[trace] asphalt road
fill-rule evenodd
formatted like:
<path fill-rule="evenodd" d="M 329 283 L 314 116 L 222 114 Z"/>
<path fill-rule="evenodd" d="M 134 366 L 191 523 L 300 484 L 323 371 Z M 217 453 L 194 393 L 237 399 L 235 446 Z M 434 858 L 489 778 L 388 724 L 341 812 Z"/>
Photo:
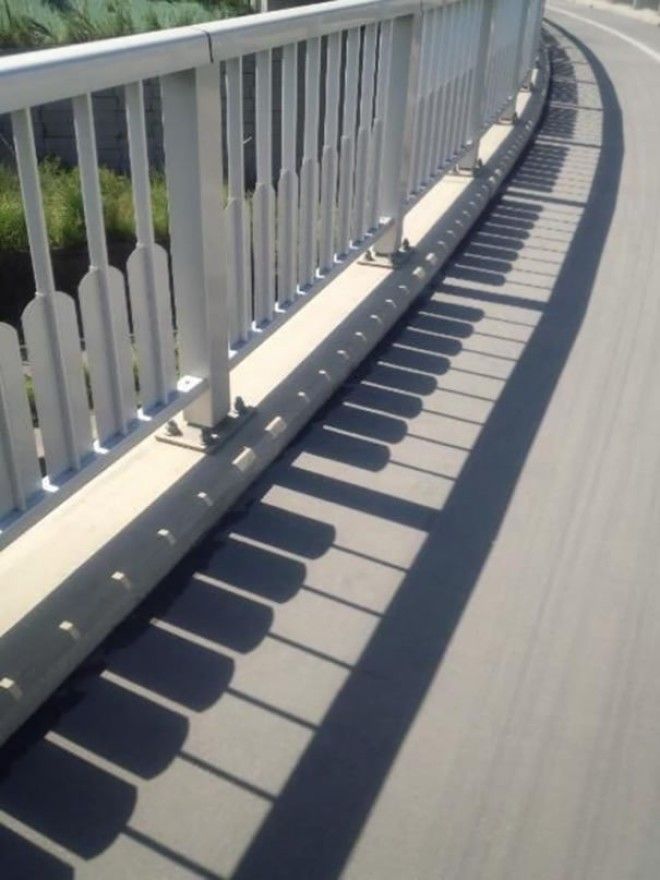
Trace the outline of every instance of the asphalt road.
<path fill-rule="evenodd" d="M 656 880 L 660 875 L 660 348 L 660 70 L 658 29 L 558 1 L 549 35 L 554 78 L 547 115 L 531 147 L 497 200 L 441 279 L 245 500 L 161 586 L 150 601 L 0 755 L 0 876 L 5 880 L 226 878 L 255 880 Z M 584 20 L 619 30 L 650 52 Z"/>

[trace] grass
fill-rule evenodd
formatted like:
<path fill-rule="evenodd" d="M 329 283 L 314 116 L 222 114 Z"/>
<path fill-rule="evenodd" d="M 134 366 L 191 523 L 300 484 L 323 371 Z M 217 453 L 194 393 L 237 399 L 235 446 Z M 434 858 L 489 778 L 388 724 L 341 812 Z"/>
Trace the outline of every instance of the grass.
<path fill-rule="evenodd" d="M 64 168 L 57 159 L 48 159 L 39 164 L 44 208 L 51 249 L 59 249 L 78 246 L 85 244 L 85 231 L 80 180 L 77 169 Z M 135 234 L 135 227 L 130 177 L 100 167 L 99 171 L 107 235 L 112 240 L 132 240 Z M 0 164 L 0 251 L 28 251 L 28 241 L 18 176 L 15 170 L 7 165 Z M 159 172 L 152 172 L 152 211 L 156 237 L 163 241 L 168 234 L 167 196 L 164 175 Z"/>
<path fill-rule="evenodd" d="M 0 0 L 0 49 L 31 49 L 82 42 L 192 24 L 244 14 L 251 11 L 248 0 Z"/>

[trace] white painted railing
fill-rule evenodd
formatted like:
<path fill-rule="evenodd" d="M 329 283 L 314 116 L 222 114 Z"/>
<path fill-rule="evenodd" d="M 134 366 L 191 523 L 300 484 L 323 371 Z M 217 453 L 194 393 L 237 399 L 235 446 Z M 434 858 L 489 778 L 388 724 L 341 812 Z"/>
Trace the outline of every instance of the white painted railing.
<path fill-rule="evenodd" d="M 0 113 L 11 113 L 36 290 L 21 319 L 27 358 L 24 362 L 16 329 L 0 324 L 0 543 L 13 537 L 137 441 L 182 409 L 190 423 L 210 428 L 229 413 L 229 370 L 367 247 L 393 255 L 401 246 L 403 218 L 412 199 L 450 169 L 476 167 L 480 136 L 496 121 L 513 119 L 515 96 L 528 77 L 538 49 L 543 0 L 340 0 L 299 9 L 19 56 L 0 63 Z M 56 290 L 42 203 L 30 107 L 61 99 L 72 101 L 90 266 L 78 287 L 79 317 L 72 296 Z M 101 200 L 91 92 L 119 84 L 125 89 L 137 242 L 124 273 L 109 264 Z M 154 241 L 142 81 L 158 77 L 161 87 L 171 243 L 169 255 Z M 255 55 L 256 181 L 253 193 L 246 192 L 242 59 Z M 39 424 L 34 426 L 26 392 L 26 372 L 33 383 Z M 274 110 L 280 114 L 280 143 L 274 146 Z"/>

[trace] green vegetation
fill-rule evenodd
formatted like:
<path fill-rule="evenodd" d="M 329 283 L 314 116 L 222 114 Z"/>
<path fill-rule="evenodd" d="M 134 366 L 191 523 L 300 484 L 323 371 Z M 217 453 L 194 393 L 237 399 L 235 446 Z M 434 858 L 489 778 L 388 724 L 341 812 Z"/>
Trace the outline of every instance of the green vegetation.
<path fill-rule="evenodd" d="M 248 0 L 0 0 L 0 49 L 28 49 L 82 42 L 191 24 L 243 14 L 251 11 Z"/>
<path fill-rule="evenodd" d="M 64 168 L 57 159 L 48 159 L 39 164 L 44 208 L 51 247 L 57 249 L 84 245 L 85 232 L 80 180 L 77 169 Z M 107 235 L 112 240 L 132 239 L 134 235 L 134 218 L 130 178 L 105 168 L 99 170 Z M 15 170 L 8 166 L 0 164 L 0 251 L 27 251 L 28 243 L 18 176 Z M 168 235 L 167 196 L 164 175 L 159 172 L 152 172 L 152 208 L 156 237 L 162 240 Z"/>

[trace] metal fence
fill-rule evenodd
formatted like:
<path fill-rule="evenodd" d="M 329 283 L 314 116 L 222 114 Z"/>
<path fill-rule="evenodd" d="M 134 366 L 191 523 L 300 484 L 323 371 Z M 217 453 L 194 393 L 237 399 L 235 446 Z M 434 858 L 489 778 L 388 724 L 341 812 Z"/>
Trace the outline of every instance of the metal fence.
<path fill-rule="evenodd" d="M 403 218 L 415 196 L 456 166 L 470 168 L 476 163 L 480 136 L 500 119 L 512 120 L 516 94 L 530 73 L 538 47 L 542 0 L 340 0 L 328 3 L 194 27 L 18 56 L 0 63 L 0 112 L 10 113 L 37 293 L 21 316 L 25 357 L 15 328 L 0 324 L 0 542 L 8 539 L 47 510 L 164 421 L 183 410 L 190 423 L 210 427 L 220 422 L 230 409 L 229 378 L 231 368 L 367 247 L 393 254 L 401 244 Z M 76 298 L 56 290 L 35 153 L 31 108 L 64 98 L 72 101 L 90 267 L 80 282 Z M 137 244 L 125 267 L 110 266 L 103 218 L 91 93 L 121 84 L 125 92 Z M 145 79 L 160 80 L 170 224 L 170 254 L 154 241 L 143 92 Z M 253 55 L 256 68 L 254 145 L 244 143 L 242 64 Z M 257 178 L 253 192 L 246 192 L 245 150 L 255 149 Z M 281 117 L 280 142 L 273 145 L 274 106 Z M 33 385 L 34 407 L 29 405 L 29 382 Z M 274 90 L 274 53 L 277 57 L 277 86 Z"/>

